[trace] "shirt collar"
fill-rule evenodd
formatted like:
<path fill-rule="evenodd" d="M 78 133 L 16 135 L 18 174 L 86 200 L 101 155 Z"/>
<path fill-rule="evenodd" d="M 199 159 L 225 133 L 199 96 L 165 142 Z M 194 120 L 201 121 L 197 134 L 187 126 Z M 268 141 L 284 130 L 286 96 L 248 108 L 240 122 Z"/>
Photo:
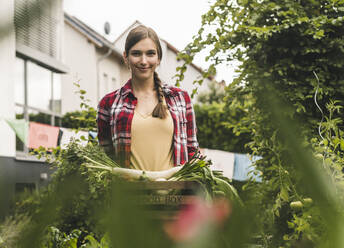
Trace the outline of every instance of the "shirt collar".
<path fill-rule="evenodd" d="M 123 97 L 127 97 L 130 93 L 134 96 L 132 88 L 131 79 L 129 79 L 126 84 L 122 87 L 122 93 L 121 93 Z M 173 95 L 173 91 L 171 90 L 171 86 L 168 85 L 164 83 L 162 85 L 162 89 L 164 93 L 165 96 L 171 96 Z"/>
<path fill-rule="evenodd" d="M 131 83 L 131 79 L 130 78 L 124 86 L 123 85 L 121 92 L 123 93 L 121 93 L 123 97 L 127 97 L 127 96 L 130 92 L 133 96 L 134 95 L 133 92 Z"/>
<path fill-rule="evenodd" d="M 164 93 L 165 96 L 171 96 L 173 95 L 173 91 L 172 91 L 170 86 L 164 83 L 162 85 L 162 89 Z"/>

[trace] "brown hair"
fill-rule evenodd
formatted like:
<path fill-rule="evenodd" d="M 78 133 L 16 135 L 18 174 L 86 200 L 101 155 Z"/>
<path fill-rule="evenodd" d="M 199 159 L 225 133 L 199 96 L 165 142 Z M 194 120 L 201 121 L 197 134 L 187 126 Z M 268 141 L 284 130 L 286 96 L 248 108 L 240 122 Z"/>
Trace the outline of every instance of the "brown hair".
<path fill-rule="evenodd" d="M 131 30 L 128 35 L 126 39 L 125 46 L 125 52 L 127 57 L 130 50 L 135 44 L 144 39 L 149 38 L 153 41 L 156 46 L 158 57 L 160 61 L 162 58 L 162 50 L 160 42 L 158 37 L 154 30 L 150 28 L 143 25 L 139 25 Z M 158 99 L 158 103 L 154 109 L 152 115 L 154 117 L 160 118 L 162 119 L 166 118 L 167 114 L 167 108 L 164 102 L 164 97 L 162 88 L 161 81 L 157 73 L 158 72 L 154 72 L 154 84 Z"/>

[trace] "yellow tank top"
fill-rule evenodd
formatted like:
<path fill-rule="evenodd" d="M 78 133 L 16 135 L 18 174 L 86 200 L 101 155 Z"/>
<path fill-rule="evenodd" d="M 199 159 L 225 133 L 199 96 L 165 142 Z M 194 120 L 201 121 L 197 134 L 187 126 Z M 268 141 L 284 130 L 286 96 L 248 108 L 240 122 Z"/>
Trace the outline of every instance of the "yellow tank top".
<path fill-rule="evenodd" d="M 131 151 L 130 160 L 132 168 L 148 171 L 157 171 L 169 169 L 173 167 L 173 153 L 172 145 L 174 129 L 173 120 L 169 111 L 167 116 L 165 119 L 155 118 L 151 115 L 147 116 L 142 116 L 139 112 L 135 110 L 132 122 L 131 131 Z"/>

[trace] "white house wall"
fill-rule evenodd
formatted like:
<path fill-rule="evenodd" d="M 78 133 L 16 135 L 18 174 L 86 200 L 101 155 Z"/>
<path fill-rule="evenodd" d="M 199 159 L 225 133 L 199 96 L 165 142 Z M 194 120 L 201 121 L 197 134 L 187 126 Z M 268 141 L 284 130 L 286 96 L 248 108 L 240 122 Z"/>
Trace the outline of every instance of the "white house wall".
<path fill-rule="evenodd" d="M 64 114 L 71 111 L 80 110 L 79 106 L 81 102 L 77 94 L 75 94 L 76 88 L 73 83 L 78 82 L 81 88 L 86 91 L 86 98 L 91 100 L 90 105 L 96 107 L 100 99 L 106 94 L 115 90 L 123 85 L 129 76 L 129 73 L 125 66 L 122 62 L 120 57 L 111 54 L 99 62 L 99 78 L 97 78 L 97 61 L 107 53 L 105 49 L 96 48 L 95 44 L 89 41 L 83 34 L 76 30 L 67 23 L 65 23 L 64 40 L 64 47 L 65 51 L 64 62 L 70 69 L 70 73 L 66 74 L 62 76 L 62 90 L 63 94 L 62 98 L 62 114 Z"/>
<path fill-rule="evenodd" d="M 78 96 L 74 93 L 77 89 L 74 85 L 75 82 L 79 83 L 81 88 L 87 92 L 86 97 L 91 100 L 91 105 L 96 105 L 97 100 L 96 97 L 96 64 L 96 49 L 93 43 L 89 42 L 86 37 L 77 31 L 69 25 L 65 23 L 64 26 L 64 63 L 69 67 L 70 71 L 69 73 L 62 75 L 62 114 L 72 111 L 79 110 L 80 100 Z"/>
<path fill-rule="evenodd" d="M 1 70 L 0 77 L 0 125 L 0 135 L 1 139 L 0 152 L 0 156 L 15 157 L 15 134 L 4 121 L 3 118 L 15 118 L 14 109 L 15 105 L 14 100 L 14 84 L 13 79 L 14 79 L 15 49 L 15 36 L 13 20 L 14 18 L 14 0 L 9 1 L 1 1 L 0 16 L 0 66 Z"/>
<path fill-rule="evenodd" d="M 128 74 L 128 71 L 122 61 L 120 57 L 116 57 L 113 55 L 111 55 L 99 62 L 99 100 L 106 94 L 111 92 L 121 87 L 126 79 L 126 75 Z M 97 52 L 97 58 L 101 58 L 104 54 L 104 52 L 101 53 L 98 49 Z M 105 77 L 106 74 L 106 79 Z"/>
<path fill-rule="evenodd" d="M 121 86 L 123 86 L 128 80 L 131 76 L 130 71 L 129 69 L 125 68 L 126 69 L 122 69 L 121 72 L 121 80 L 122 78 L 121 82 Z"/>

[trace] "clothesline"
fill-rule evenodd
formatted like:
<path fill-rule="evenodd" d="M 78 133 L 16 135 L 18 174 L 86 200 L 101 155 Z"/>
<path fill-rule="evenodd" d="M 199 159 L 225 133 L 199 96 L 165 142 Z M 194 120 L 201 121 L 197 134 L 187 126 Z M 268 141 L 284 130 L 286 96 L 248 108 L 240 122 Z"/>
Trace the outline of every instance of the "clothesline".
<path fill-rule="evenodd" d="M 23 119 L 18 119 L 0 118 L 6 122 L 12 129 L 20 140 L 29 148 L 35 149 L 40 147 L 53 148 L 58 146 L 58 145 L 65 149 L 72 138 L 79 140 L 82 145 L 86 145 L 88 141 L 88 137 L 89 135 L 94 138 L 94 132 L 80 131 L 67 128 L 57 127 L 46 124 L 39 123 L 35 122 L 29 122 Z M 82 138 L 83 135 L 85 139 Z"/>
<path fill-rule="evenodd" d="M 88 137 L 95 138 L 97 137 L 97 132 L 88 131 L 79 131 L 67 128 L 50 126 L 52 125 L 33 122 L 28 122 L 22 119 L 12 119 L 0 118 L 6 122 L 14 131 L 19 139 L 29 148 L 38 148 L 41 146 L 48 148 L 53 148 L 59 146 L 63 149 L 65 149 L 72 138 L 79 140 L 80 144 L 86 145 L 88 141 Z M 255 161 L 261 158 L 257 156 L 251 157 L 247 154 L 234 153 L 210 149 L 202 149 L 202 152 L 213 161 L 213 169 L 218 170 L 222 170 L 225 176 L 231 179 L 242 181 L 246 181 L 251 175 L 256 181 L 261 182 L 260 174 L 254 175 L 255 169 L 252 165 L 254 161 Z"/>

